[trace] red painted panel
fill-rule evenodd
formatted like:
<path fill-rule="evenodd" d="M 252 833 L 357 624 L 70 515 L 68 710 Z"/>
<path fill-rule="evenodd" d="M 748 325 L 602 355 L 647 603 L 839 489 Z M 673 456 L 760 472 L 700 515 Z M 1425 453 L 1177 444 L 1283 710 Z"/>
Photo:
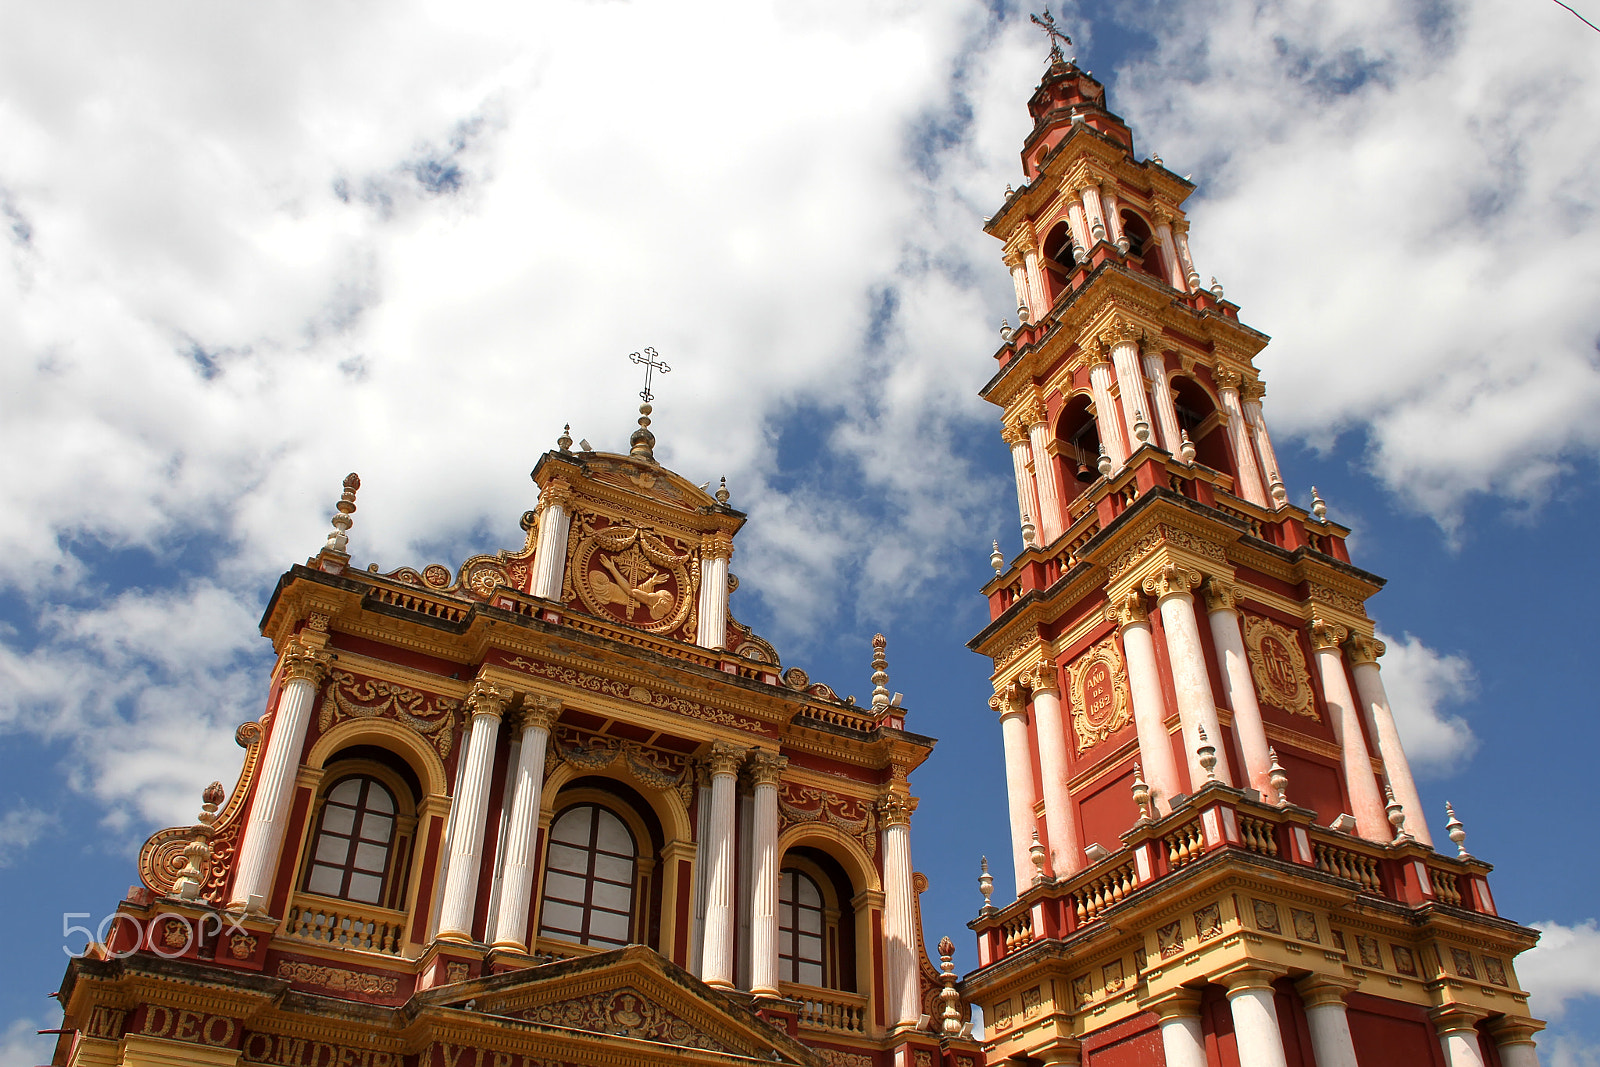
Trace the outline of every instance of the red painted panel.
<path fill-rule="evenodd" d="M 1291 979 L 1283 978 L 1274 983 L 1274 1001 L 1288 1067 L 1317 1067 L 1313 1050 L 1303 1002 Z"/>
<path fill-rule="evenodd" d="M 685 859 L 679 861 L 674 932 L 674 949 L 673 962 L 681 967 L 688 967 L 688 957 L 690 921 L 690 910 L 693 893 L 692 867 L 689 861 Z"/>
<path fill-rule="evenodd" d="M 1084 1037 L 1082 1067 L 1157 1067 L 1165 1062 L 1158 1020 L 1154 1013 L 1145 1013 Z"/>
<path fill-rule="evenodd" d="M 296 789 L 283 846 L 280 852 L 276 876 L 269 906 L 269 915 L 284 916 L 288 898 L 297 870 L 306 813 L 312 801 L 312 789 L 300 787 Z"/>
<path fill-rule="evenodd" d="M 872 909 L 870 922 L 872 947 L 873 997 L 875 1019 L 878 1026 L 886 1026 L 882 917 L 881 910 Z"/>
<path fill-rule="evenodd" d="M 431 896 L 438 867 L 440 846 L 445 820 L 436 816 L 431 818 L 427 834 L 427 840 L 419 889 L 413 907 L 413 922 L 411 940 L 425 944 L 428 923 L 432 908 Z"/>
<path fill-rule="evenodd" d="M 1280 743 L 1276 750 L 1288 776 L 1287 790 L 1290 801 L 1296 805 L 1311 808 L 1317 812 L 1317 821 L 1324 825 L 1351 809 L 1344 790 L 1342 770 L 1338 765 L 1320 756 L 1291 749 Z"/>
<path fill-rule="evenodd" d="M 1358 1062 L 1363 1067 L 1445 1067 L 1442 1050 L 1426 1011 L 1421 1007 L 1361 994 L 1351 994 L 1347 999 L 1347 1015 Z"/>
<path fill-rule="evenodd" d="M 1231 1011 L 1223 987 L 1209 984 L 1204 990 L 1200 1011 L 1209 1067 L 1241 1067 Z"/>
<path fill-rule="evenodd" d="M 329 643 L 334 648 L 347 650 L 388 662 L 400 664 L 419 670 L 447 677 L 455 677 L 462 668 L 461 664 L 415 652 L 401 647 L 343 633 L 331 633 Z"/>
<path fill-rule="evenodd" d="M 497 736 L 496 749 L 491 769 L 491 788 L 484 832 L 472 929 L 474 941 L 484 942 L 487 929 L 488 907 L 493 886 L 494 874 L 503 845 L 500 839 L 509 753 L 508 731 L 502 728 Z"/>
<path fill-rule="evenodd" d="M 1139 816 L 1130 792 L 1133 777 L 1131 762 L 1120 769 L 1118 774 L 1100 779 L 1091 789 L 1080 793 L 1075 798 L 1077 805 L 1083 846 L 1097 843 L 1114 852 L 1121 847 L 1120 835 L 1128 830 Z"/>

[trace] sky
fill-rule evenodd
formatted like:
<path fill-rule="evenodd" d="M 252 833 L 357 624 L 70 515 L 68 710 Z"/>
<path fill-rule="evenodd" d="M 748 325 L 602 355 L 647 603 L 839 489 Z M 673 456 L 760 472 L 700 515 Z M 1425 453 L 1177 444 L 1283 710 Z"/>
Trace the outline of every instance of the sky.
<path fill-rule="evenodd" d="M 654 345 L 673 368 L 656 382 L 657 457 L 697 483 L 722 476 L 751 521 L 737 539 L 735 613 L 815 678 L 866 697 L 872 633 L 887 634 L 892 688 L 905 692 L 909 728 L 945 739 L 911 783 L 922 801 L 912 832 L 929 942 L 949 932 L 968 971 L 979 856 L 1006 854 L 1002 762 L 985 661 L 962 648 L 983 624 L 989 541 L 1020 548 L 1010 466 L 995 410 L 977 398 L 1014 297 L 996 245 L 980 228 L 1020 173 L 1018 154 L 1048 46 L 1021 9 L 1000 0 L 466 3 L 115 4 L 65 1 L 12 11 L 0 47 L 0 535 L 0 894 L 15 920 L 0 988 L 0 1067 L 44 1063 L 63 958 L 62 913 L 110 914 L 150 830 L 193 820 L 204 783 L 237 775 L 236 724 L 260 715 L 272 657 L 256 623 L 278 573 L 317 550 L 346 472 L 363 476 L 351 547 L 357 565 L 414 566 L 522 544 L 517 518 L 535 501 L 527 472 L 567 424 L 600 449 L 625 450 L 638 388 L 627 354 Z M 1575 570 L 1600 515 L 1600 34 L 1545 0 L 1209 0 L 1085 3 L 1054 9 L 1146 153 L 1199 185 L 1188 205 L 1196 266 L 1274 340 L 1260 358 L 1268 417 L 1293 499 L 1319 487 L 1360 565 L 1392 579 L 1369 606 L 1389 647 L 1385 677 L 1436 833 L 1454 802 L 1505 914 L 1546 931 L 1519 964 L 1554 1067 L 1600 1066 L 1600 865 L 1586 817 L 1599 700 L 1584 676 L 1595 626 Z"/>

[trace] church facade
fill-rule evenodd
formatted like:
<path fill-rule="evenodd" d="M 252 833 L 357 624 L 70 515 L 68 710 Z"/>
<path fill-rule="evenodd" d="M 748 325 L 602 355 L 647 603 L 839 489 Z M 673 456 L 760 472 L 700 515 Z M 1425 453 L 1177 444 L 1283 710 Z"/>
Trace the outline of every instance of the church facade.
<path fill-rule="evenodd" d="M 990 623 L 970 644 L 994 662 L 994 708 L 1004 740 L 1013 900 L 984 876 L 976 971 L 958 979 L 949 942 L 927 951 L 910 851 L 911 775 L 934 744 L 908 728 L 881 636 L 872 644 L 870 700 L 863 705 L 808 677 L 729 613 L 730 561 L 744 514 L 656 462 L 647 402 L 625 453 L 576 449 L 566 432 L 538 463 L 523 545 L 450 565 L 361 570 L 349 551 L 360 479 L 347 478 L 326 546 L 278 580 L 261 624 L 277 655 L 261 718 L 238 729 L 243 765 L 232 791 L 211 785 L 196 824 L 155 834 L 103 940 L 68 966 L 55 1067 L 535 1067 L 676 1063 L 912 1067 L 1164 1064 L 1170 1067 L 1526 1067 L 1537 1031 L 1511 962 L 1538 935 L 1497 915 L 1486 875 L 1453 820 L 1436 850 L 1386 702 L 1366 600 L 1382 582 L 1350 562 L 1342 526 L 1288 503 L 1263 419 L 1254 356 L 1266 343 L 1194 269 L 1181 208 L 1190 184 L 1134 153 L 1131 132 L 1105 106 L 1103 87 L 1057 52 L 1029 106 L 1036 124 L 1022 150 L 1026 182 L 988 223 L 1017 284 L 1019 327 L 1007 328 L 985 396 L 999 407 L 1014 462 L 1024 550 L 1008 563 L 995 546 Z"/>

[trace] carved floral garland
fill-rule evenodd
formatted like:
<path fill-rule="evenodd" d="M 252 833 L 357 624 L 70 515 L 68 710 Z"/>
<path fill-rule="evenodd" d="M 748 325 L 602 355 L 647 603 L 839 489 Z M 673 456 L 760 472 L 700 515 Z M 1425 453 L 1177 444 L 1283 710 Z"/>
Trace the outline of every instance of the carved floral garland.
<path fill-rule="evenodd" d="M 506 665 L 525 673 L 591 692 L 628 700 L 664 711 L 672 712 L 752 732 L 765 732 L 762 723 L 686 699 L 653 692 L 644 687 L 594 675 L 571 668 L 517 656 L 504 661 Z"/>
<path fill-rule="evenodd" d="M 783 781 L 779 793 L 779 833 L 794 825 L 816 823 L 836 826 L 857 840 L 870 856 L 875 856 L 877 848 L 877 820 L 874 808 L 870 801 L 840 795 L 818 788 Z"/>
<path fill-rule="evenodd" d="M 323 733 L 336 723 L 345 719 L 386 717 L 395 719 L 430 741 L 442 758 L 447 757 L 452 747 L 455 721 L 462 702 L 455 699 L 428 693 L 376 679 L 366 678 L 335 669 L 330 674 L 327 699 L 322 704 L 319 727 Z"/>

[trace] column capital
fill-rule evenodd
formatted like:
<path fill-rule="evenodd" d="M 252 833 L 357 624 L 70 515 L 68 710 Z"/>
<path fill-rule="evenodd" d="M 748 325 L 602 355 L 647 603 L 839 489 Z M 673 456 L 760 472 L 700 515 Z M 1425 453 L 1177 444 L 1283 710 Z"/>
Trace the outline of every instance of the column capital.
<path fill-rule="evenodd" d="M 512 690 L 496 684 L 488 679 L 481 677 L 475 681 L 464 702 L 470 710 L 470 716 L 475 719 L 480 716 L 486 716 L 498 719 L 502 717 L 515 694 Z"/>
<path fill-rule="evenodd" d="M 1019 248 L 1011 247 L 1005 249 L 1002 253 L 1002 260 L 1007 269 L 1013 271 L 1023 269 L 1024 252 Z"/>
<path fill-rule="evenodd" d="M 897 826 L 909 826 L 912 805 L 907 797 L 895 792 L 889 792 L 879 796 L 876 802 L 876 808 L 881 827 L 885 829 Z"/>
<path fill-rule="evenodd" d="M 1199 1018 L 1202 995 L 1200 990 L 1185 987 L 1180 987 L 1140 1002 L 1140 1006 L 1155 1013 L 1162 1023 L 1172 1019 L 1190 1018 L 1195 1019 Z"/>
<path fill-rule="evenodd" d="M 550 506 L 559 506 L 564 511 L 570 513 L 574 494 L 570 485 L 563 480 L 555 479 L 541 489 L 535 511 L 540 512 Z"/>
<path fill-rule="evenodd" d="M 1060 694 L 1059 672 L 1056 662 L 1048 656 L 1043 656 L 1025 669 L 1024 674 L 1027 683 L 1035 693 L 1046 692 Z"/>
<path fill-rule="evenodd" d="M 560 698 L 534 693 L 530 693 L 525 696 L 523 703 L 521 724 L 523 729 L 538 728 L 549 730 L 558 719 L 564 706 Z"/>
<path fill-rule="evenodd" d="M 1081 1043 L 1075 1039 L 1058 1039 L 1054 1044 L 1047 1048 L 1031 1051 L 1030 1056 L 1039 1060 L 1044 1067 L 1080 1067 L 1082 1060 L 1082 1052 Z"/>
<path fill-rule="evenodd" d="M 303 680 L 311 682 L 314 687 L 320 687 L 327 674 L 332 662 L 332 655 L 324 650 L 312 646 L 298 639 L 294 639 L 287 643 L 281 658 L 285 681 Z"/>
<path fill-rule="evenodd" d="M 1241 399 L 1246 403 L 1259 403 L 1266 394 L 1266 386 L 1258 379 L 1242 379 L 1239 388 Z"/>
<path fill-rule="evenodd" d="M 1117 317 L 1098 337 L 1107 348 L 1119 344 L 1132 343 L 1136 344 L 1144 338 L 1145 330 L 1138 322 L 1120 317 Z"/>
<path fill-rule="evenodd" d="M 754 786 L 759 787 L 765 785 L 778 786 L 782 773 L 789 763 L 788 759 L 778 754 L 760 749 L 752 749 L 749 756 L 749 769 L 751 780 Z"/>
<path fill-rule="evenodd" d="M 1137 590 L 1130 590 L 1119 597 L 1108 602 L 1104 610 L 1104 618 L 1113 622 L 1121 629 L 1144 622 L 1148 619 L 1148 608 L 1143 594 Z"/>
<path fill-rule="evenodd" d="M 1360 987 L 1360 980 L 1339 976 L 1313 973 L 1295 981 L 1296 988 L 1300 994 L 1304 1007 L 1310 1008 L 1333 1004 L 1343 1005 L 1347 995 Z"/>
<path fill-rule="evenodd" d="M 745 753 L 743 749 L 736 745 L 725 741 L 713 742 L 705 759 L 706 764 L 713 778 L 721 776 L 732 777 L 736 776 L 743 761 Z"/>
<path fill-rule="evenodd" d="M 1214 976 L 1214 979 L 1225 986 L 1229 998 L 1248 992 L 1261 990 L 1270 991 L 1275 980 L 1286 975 L 1288 970 L 1254 960 L 1246 960 L 1241 966 Z"/>
<path fill-rule="evenodd" d="M 1011 421 L 1003 424 L 1001 434 L 1003 441 L 1013 448 L 1028 443 L 1028 436 L 1020 421 Z"/>
<path fill-rule="evenodd" d="M 1202 590 L 1208 612 L 1230 612 L 1237 613 L 1238 591 L 1236 584 L 1229 579 L 1218 575 L 1212 575 L 1205 580 Z"/>
<path fill-rule="evenodd" d="M 1145 592 L 1155 597 L 1159 602 L 1174 596 L 1190 596 L 1191 590 L 1200 584 L 1203 577 L 1199 571 L 1184 567 L 1174 563 L 1168 563 L 1157 572 L 1145 578 L 1141 586 Z"/>
<path fill-rule="evenodd" d="M 1030 427 L 1046 423 L 1048 419 L 1048 410 L 1046 402 L 1042 396 L 1036 394 L 1022 403 L 1019 408 L 1019 416 Z"/>
<path fill-rule="evenodd" d="M 1330 650 L 1338 652 L 1350 633 L 1347 628 L 1320 618 L 1313 618 L 1308 627 L 1314 649 L 1318 651 Z"/>
<path fill-rule="evenodd" d="M 731 535 L 724 531 L 719 530 L 704 534 L 701 540 L 701 548 L 702 558 L 715 559 L 729 559 L 734 551 L 733 541 Z"/>
<path fill-rule="evenodd" d="M 1353 665 L 1376 664 L 1377 659 L 1386 653 L 1386 645 L 1382 641 L 1359 634 L 1352 634 L 1344 645 L 1349 661 Z"/>
<path fill-rule="evenodd" d="M 1447 1003 L 1429 1009 L 1428 1013 L 1433 1023 L 1436 1033 L 1443 1036 L 1452 1032 L 1475 1031 L 1477 1022 L 1487 1017 L 1490 1013 L 1487 1009 L 1459 1003 Z"/>
<path fill-rule="evenodd" d="M 1531 1045 L 1535 1043 L 1534 1035 L 1543 1030 L 1546 1025 L 1544 1021 L 1526 1017 L 1503 1016 L 1487 1024 L 1487 1028 L 1498 1046 L 1527 1044 Z"/>
<path fill-rule="evenodd" d="M 1220 365 L 1212 369 L 1212 379 L 1220 391 L 1232 391 L 1237 392 L 1243 380 L 1243 376 L 1237 372 Z"/>
<path fill-rule="evenodd" d="M 1015 680 L 1000 687 L 989 701 L 991 709 L 998 712 L 1002 722 L 1009 717 L 1022 714 L 1026 706 L 1026 701 L 1021 686 Z"/>
<path fill-rule="evenodd" d="M 1176 216 L 1172 208 L 1159 201 L 1152 206 L 1151 216 L 1158 226 L 1170 226 Z"/>

